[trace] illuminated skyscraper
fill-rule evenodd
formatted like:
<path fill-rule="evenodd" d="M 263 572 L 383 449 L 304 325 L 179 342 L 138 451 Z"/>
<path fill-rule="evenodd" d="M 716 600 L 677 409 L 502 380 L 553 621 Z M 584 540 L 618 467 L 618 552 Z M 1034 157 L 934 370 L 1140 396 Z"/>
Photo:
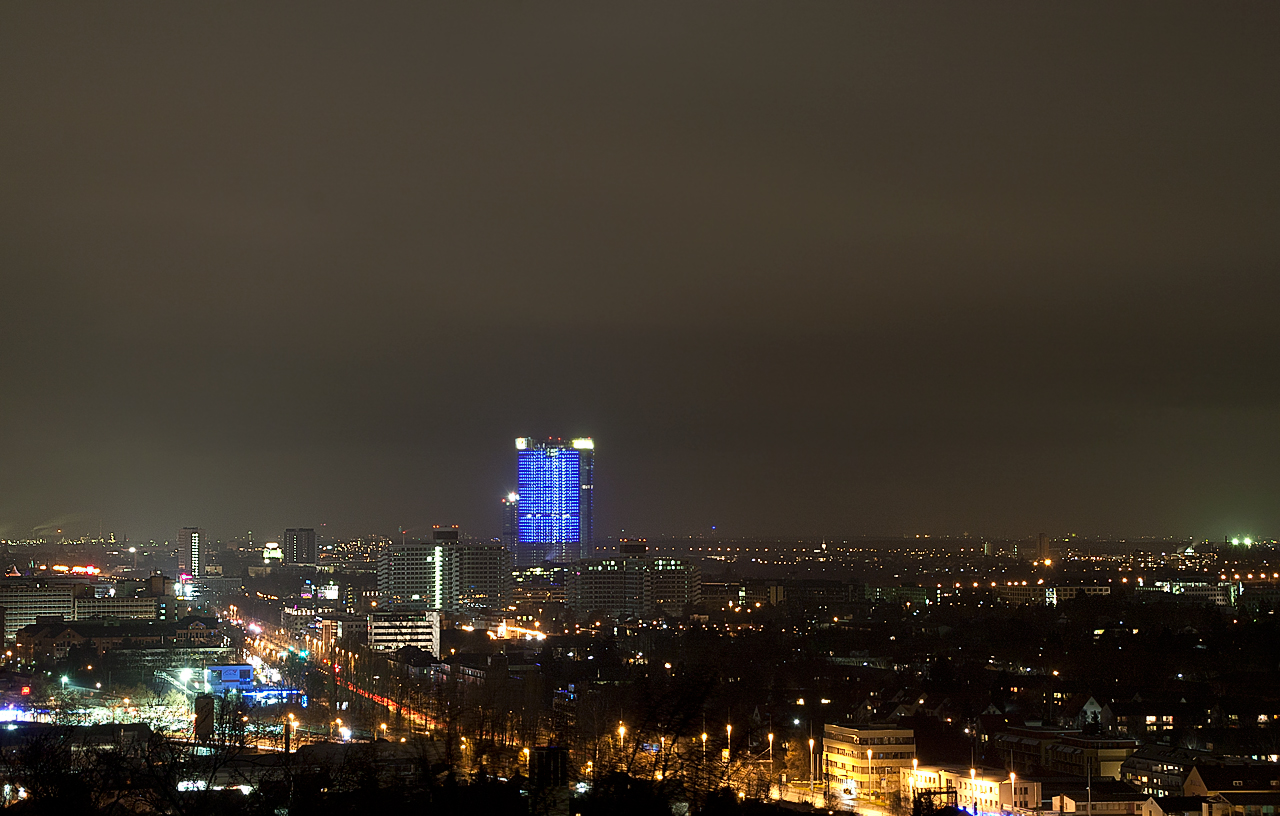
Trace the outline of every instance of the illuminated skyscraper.
<path fill-rule="evenodd" d="M 518 505 L 516 562 L 519 567 L 535 566 L 546 561 L 567 562 L 591 555 L 593 550 L 593 491 L 594 445 L 590 438 L 539 441 L 531 438 L 518 438 L 516 442 L 518 461 Z"/>
<path fill-rule="evenodd" d="M 190 574 L 197 579 L 201 578 L 205 557 L 210 550 L 208 538 L 204 530 L 200 528 L 186 527 L 180 530 L 178 534 L 178 568 L 180 573 Z"/>

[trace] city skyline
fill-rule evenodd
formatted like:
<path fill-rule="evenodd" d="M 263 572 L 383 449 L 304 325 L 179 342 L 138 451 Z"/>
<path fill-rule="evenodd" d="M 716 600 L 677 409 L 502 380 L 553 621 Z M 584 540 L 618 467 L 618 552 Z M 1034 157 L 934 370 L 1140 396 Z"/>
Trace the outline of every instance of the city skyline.
<path fill-rule="evenodd" d="M 1273 535 L 1280 527 L 1276 378 L 1280 343 L 1269 306 L 1280 301 L 1278 199 L 1275 9 L 1258 5 L 1233 16 L 1207 6 L 1125 7 L 907 11 L 858 7 L 509 9 L 507 14 L 400 6 L 378 21 L 337 5 L 299 25 L 284 9 L 154 10 L 142 21 L 113 7 L 3 9 L 0 19 L 0 100 L 7 111 L 0 196 L 0 322 L 6 333 L 0 364 L 0 538 L 99 528 L 160 540 L 187 523 L 225 532 L 325 525 L 343 535 L 448 522 L 496 536 L 494 498 L 510 490 L 508 440 L 523 433 L 595 437 L 610 453 L 598 472 L 600 535 L 716 532 L 731 536 L 897 534 Z"/>
<path fill-rule="evenodd" d="M 0 3 L 0 696 L 2 804 L 25 814 L 471 813 L 499 816 L 792 816 L 801 812 L 880 816 L 1268 816 L 1280 808 L 1280 235 L 1280 5 L 1159 4 L 604 3 L 118 4 Z"/>

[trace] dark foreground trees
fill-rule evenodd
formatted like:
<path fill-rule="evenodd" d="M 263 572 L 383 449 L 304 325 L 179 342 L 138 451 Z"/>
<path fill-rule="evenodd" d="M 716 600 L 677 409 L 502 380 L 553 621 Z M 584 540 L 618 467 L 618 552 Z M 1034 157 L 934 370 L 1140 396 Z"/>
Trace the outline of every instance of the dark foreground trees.
<path fill-rule="evenodd" d="M 167 816 L 279 816 L 286 813 L 369 814 L 377 812 L 466 813 L 523 816 L 563 813 L 606 816 L 669 816 L 673 814 L 746 814 L 772 812 L 772 806 L 747 802 L 727 788 L 692 797 L 687 786 L 616 772 L 603 775 L 587 790 L 564 786 L 532 790 L 523 775 L 507 780 L 480 769 L 465 778 L 446 762 L 442 744 L 428 739 L 402 745 L 384 742 L 310 745 L 293 753 L 259 752 L 232 745 L 195 746 L 129 727 L 24 726 L 21 730 L 0 732 L 0 774 L 8 805 L 14 814 L 163 814 Z"/>

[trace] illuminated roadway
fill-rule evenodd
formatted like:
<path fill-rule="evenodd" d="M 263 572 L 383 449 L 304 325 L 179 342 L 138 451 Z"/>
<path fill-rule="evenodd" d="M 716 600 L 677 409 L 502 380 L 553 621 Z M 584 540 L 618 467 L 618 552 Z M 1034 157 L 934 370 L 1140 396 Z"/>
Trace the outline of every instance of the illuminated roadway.
<path fill-rule="evenodd" d="M 316 669 L 333 678 L 336 685 L 386 708 L 393 715 L 400 715 L 410 723 L 411 727 L 416 726 L 425 729 L 434 728 L 435 722 L 424 712 L 399 703 L 395 700 L 360 687 L 341 676 L 341 664 L 335 666 L 313 655 L 300 651 L 296 645 L 285 641 L 278 627 L 267 627 L 256 621 L 242 620 L 226 614 L 225 621 L 239 630 L 244 639 L 244 649 L 269 663 L 287 654 L 295 654 L 301 657 Z"/>

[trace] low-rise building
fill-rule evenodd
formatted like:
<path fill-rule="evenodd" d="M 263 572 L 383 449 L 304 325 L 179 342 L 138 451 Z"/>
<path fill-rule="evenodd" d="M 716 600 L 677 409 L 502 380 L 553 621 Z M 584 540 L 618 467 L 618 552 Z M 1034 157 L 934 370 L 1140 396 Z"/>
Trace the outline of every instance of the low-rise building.
<path fill-rule="evenodd" d="M 906 797 L 913 798 L 915 793 L 922 790 L 956 790 L 958 806 L 972 813 L 1036 809 L 1041 806 L 1042 789 L 1039 781 L 1024 778 L 1004 770 L 984 767 L 966 768 L 958 766 L 918 765 L 900 769 L 899 791 Z"/>
<path fill-rule="evenodd" d="M 1145 805 L 1151 797 L 1138 791 L 1090 790 L 1083 790 L 1052 797 L 1052 809 L 1061 813 L 1071 813 L 1078 812 L 1108 816 L 1141 816 Z"/>
<path fill-rule="evenodd" d="M 406 646 L 414 646 L 438 656 L 441 636 L 441 620 L 439 611 L 427 611 L 423 612 L 382 612 L 370 614 L 368 618 L 368 643 L 370 648 L 376 650 L 396 650 Z"/>
<path fill-rule="evenodd" d="M 1136 740 L 1110 738 L 1088 737 L 1073 729 L 1058 729 L 1015 727 L 996 735 L 993 742 L 1005 765 L 1020 774 L 1051 773 L 1119 779 L 1121 765 L 1140 746 Z"/>
<path fill-rule="evenodd" d="M 15 652 L 23 660 L 33 660 L 44 658 L 63 659 L 74 649 L 92 649 L 95 654 L 126 648 L 164 648 L 175 647 L 222 648 L 226 646 L 226 640 L 219 630 L 216 619 L 190 616 L 178 621 L 118 620 L 99 620 L 65 621 L 59 618 L 47 618 L 19 630 L 15 639 Z"/>
<path fill-rule="evenodd" d="M 1170 746 L 1148 744 L 1140 747 L 1121 764 L 1120 778 L 1136 788 L 1154 797 L 1181 797 L 1184 793 L 1184 787 L 1188 774 L 1198 764 L 1219 764 L 1208 752 Z"/>
<path fill-rule="evenodd" d="M 902 768 L 910 771 L 915 755 L 914 730 L 888 725 L 841 726 L 829 724 L 824 726 L 822 746 L 822 772 L 827 783 L 833 791 L 848 791 L 850 795 L 881 796 L 900 790 Z"/>
<path fill-rule="evenodd" d="M 1183 791 L 1184 795 L 1210 797 L 1227 793 L 1280 793 L 1280 763 L 1241 763 L 1235 764 L 1195 765 L 1188 774 Z"/>
<path fill-rule="evenodd" d="M 1185 796 L 1152 796 L 1143 804 L 1141 812 L 1142 816 L 1203 816 L 1203 806 L 1208 801 L 1205 797 Z"/>
<path fill-rule="evenodd" d="M 1203 816 L 1272 816 L 1280 812 L 1280 791 L 1276 792 L 1224 792 L 1208 799 L 1202 809 Z"/>

